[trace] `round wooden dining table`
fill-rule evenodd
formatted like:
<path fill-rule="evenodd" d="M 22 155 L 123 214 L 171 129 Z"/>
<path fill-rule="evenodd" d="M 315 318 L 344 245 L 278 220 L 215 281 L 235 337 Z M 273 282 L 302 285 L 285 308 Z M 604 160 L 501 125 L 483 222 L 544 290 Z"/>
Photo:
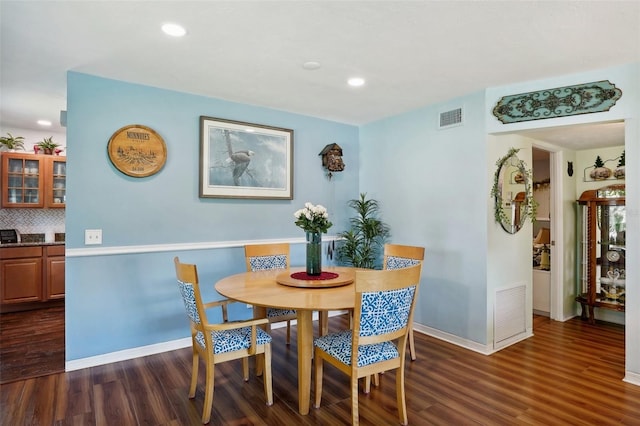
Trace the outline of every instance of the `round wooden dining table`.
<path fill-rule="evenodd" d="M 311 381 L 311 372 L 313 348 L 313 325 L 312 314 L 314 310 L 322 312 L 354 309 L 355 291 L 354 287 L 355 269 L 343 267 L 324 267 L 322 272 L 339 275 L 329 280 L 297 280 L 291 276 L 305 270 L 301 268 L 280 269 L 241 273 L 223 278 L 215 284 L 216 291 L 228 298 L 254 306 L 254 317 L 265 318 L 267 307 L 293 309 L 297 310 L 298 383 L 299 413 L 304 416 L 309 413 Z"/>

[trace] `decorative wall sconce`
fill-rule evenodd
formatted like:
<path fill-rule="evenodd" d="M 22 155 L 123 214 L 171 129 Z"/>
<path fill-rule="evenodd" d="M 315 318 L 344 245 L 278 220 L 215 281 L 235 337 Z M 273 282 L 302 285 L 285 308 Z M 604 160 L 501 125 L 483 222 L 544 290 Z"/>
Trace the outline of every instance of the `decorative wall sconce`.
<path fill-rule="evenodd" d="M 330 181 L 333 172 L 340 172 L 344 170 L 345 166 L 342 159 L 343 152 L 341 147 L 337 143 L 333 143 L 325 146 L 319 155 L 322 156 L 322 163 L 323 167 L 327 169 L 328 172 L 327 175 Z"/>

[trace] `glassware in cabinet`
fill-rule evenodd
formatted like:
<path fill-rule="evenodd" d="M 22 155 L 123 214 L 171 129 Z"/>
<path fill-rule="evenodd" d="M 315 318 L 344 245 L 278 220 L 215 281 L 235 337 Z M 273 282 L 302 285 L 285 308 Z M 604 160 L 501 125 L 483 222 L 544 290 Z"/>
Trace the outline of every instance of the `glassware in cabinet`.
<path fill-rule="evenodd" d="M 66 199 L 66 158 L 56 157 L 51 157 L 51 188 L 50 195 L 47 200 L 48 207 L 58 207 L 62 208 L 65 207 Z"/>

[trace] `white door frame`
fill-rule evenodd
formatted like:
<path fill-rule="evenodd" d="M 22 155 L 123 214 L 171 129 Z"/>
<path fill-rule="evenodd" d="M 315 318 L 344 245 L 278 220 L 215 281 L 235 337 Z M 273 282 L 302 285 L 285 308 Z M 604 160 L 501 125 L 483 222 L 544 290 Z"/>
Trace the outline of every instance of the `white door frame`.
<path fill-rule="evenodd" d="M 559 321 L 564 321 L 566 318 L 564 311 L 563 295 L 564 293 L 562 275 L 560 272 L 564 270 L 564 256 L 561 254 L 565 252 L 563 233 L 564 235 L 563 217 L 563 213 L 562 209 L 563 203 L 562 167 L 563 163 L 563 153 L 556 147 L 546 143 L 539 143 L 536 141 L 533 145 L 533 147 L 549 152 L 550 194 L 550 220 L 551 256 L 550 285 L 550 318 Z"/>

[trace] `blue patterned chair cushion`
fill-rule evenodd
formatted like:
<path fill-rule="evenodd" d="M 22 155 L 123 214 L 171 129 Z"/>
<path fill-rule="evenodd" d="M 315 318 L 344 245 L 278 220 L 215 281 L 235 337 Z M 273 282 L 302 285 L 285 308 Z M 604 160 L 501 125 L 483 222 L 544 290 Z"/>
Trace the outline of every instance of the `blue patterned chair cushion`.
<path fill-rule="evenodd" d="M 251 343 L 251 327 L 242 327 L 244 328 L 220 331 L 212 331 L 211 333 L 214 346 L 214 353 L 216 354 L 234 351 L 249 348 Z M 197 324 L 201 323 L 197 309 L 193 284 L 178 281 L 178 286 L 183 299 L 187 315 L 191 321 Z M 260 328 L 257 328 L 257 345 L 267 344 L 271 342 L 271 336 Z M 197 332 L 196 337 L 196 341 L 201 347 L 206 348 L 204 336 L 202 332 Z"/>
<path fill-rule="evenodd" d="M 212 331 L 211 333 L 214 346 L 214 353 L 217 354 L 229 352 L 249 348 L 251 343 L 251 327 L 245 327 L 238 329 L 227 330 L 221 331 Z M 257 330 L 257 344 L 260 345 L 266 344 L 271 342 L 271 336 L 258 327 Z M 206 348 L 204 336 L 202 332 L 198 332 L 196 335 L 196 341 L 201 347 Z"/>
<path fill-rule="evenodd" d="M 252 271 L 268 270 L 275 269 L 286 269 L 287 256 L 283 254 L 284 255 L 274 255 L 262 256 L 250 257 L 249 260 L 250 266 Z"/>
<path fill-rule="evenodd" d="M 270 318 L 283 316 L 288 315 L 296 315 L 296 310 L 287 309 L 267 308 L 267 317 Z"/>
<path fill-rule="evenodd" d="M 419 264 L 420 260 L 415 259 L 398 257 L 394 256 L 387 256 L 387 269 L 391 270 L 392 269 L 400 269 L 410 267 Z"/>
<path fill-rule="evenodd" d="M 351 365 L 352 335 L 351 329 L 326 335 L 315 339 L 314 344 L 338 360 L 346 365 Z M 367 345 L 362 345 L 358 347 L 358 368 L 375 363 L 399 357 L 399 353 L 395 345 L 390 342 L 384 342 L 382 343 Z"/>
<path fill-rule="evenodd" d="M 192 322 L 197 324 L 201 323 L 199 315 L 197 309 L 194 290 L 193 284 L 189 283 L 184 283 L 178 280 L 178 285 L 184 304 L 187 315 Z"/>
<path fill-rule="evenodd" d="M 400 329 L 406 326 L 416 286 L 395 290 L 362 293 L 362 304 L 360 322 L 360 337 L 371 336 L 386 334 Z M 352 330 L 346 330 L 341 332 L 329 334 L 315 339 L 314 345 L 320 348 L 346 365 L 351 365 L 352 352 Z M 368 345 L 359 345 L 358 350 L 358 367 L 364 366 L 394 358 L 399 356 L 397 348 L 391 341 Z"/>
<path fill-rule="evenodd" d="M 396 290 L 363 293 L 360 324 L 360 336 L 371 336 L 384 334 L 396 331 L 407 325 L 411 304 L 415 291 L 415 286 Z"/>

